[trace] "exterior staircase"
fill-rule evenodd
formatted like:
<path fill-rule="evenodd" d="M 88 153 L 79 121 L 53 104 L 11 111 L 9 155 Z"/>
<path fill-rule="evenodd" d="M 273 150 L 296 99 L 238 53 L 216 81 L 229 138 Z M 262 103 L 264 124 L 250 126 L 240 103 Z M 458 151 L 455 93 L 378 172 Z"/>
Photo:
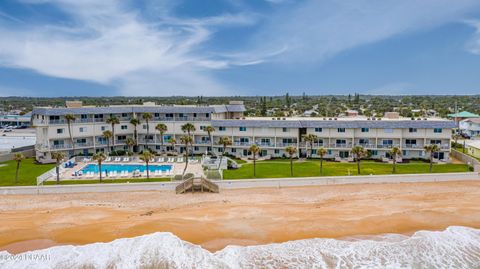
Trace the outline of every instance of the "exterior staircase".
<path fill-rule="evenodd" d="M 201 177 L 199 178 L 190 178 L 185 180 L 176 187 L 176 193 L 179 194 L 185 193 L 189 191 L 193 192 L 198 191 L 204 192 L 205 191 L 209 192 L 218 193 L 219 191 L 219 186 L 206 178 Z"/>

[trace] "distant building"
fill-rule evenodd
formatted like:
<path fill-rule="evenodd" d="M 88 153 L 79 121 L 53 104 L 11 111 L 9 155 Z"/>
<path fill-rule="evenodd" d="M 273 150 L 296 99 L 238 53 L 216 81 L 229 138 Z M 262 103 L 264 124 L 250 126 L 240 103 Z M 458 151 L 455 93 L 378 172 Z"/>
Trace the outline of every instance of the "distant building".
<path fill-rule="evenodd" d="M 461 120 L 459 123 L 459 129 L 461 133 L 464 133 L 472 137 L 472 136 L 476 136 L 480 135 L 480 118 L 469 118 L 467 119 Z"/>
<path fill-rule="evenodd" d="M 31 113 L 28 113 L 24 115 L 1 115 L 0 118 L 0 126 L 27 126 L 27 127 L 31 126 Z"/>
<path fill-rule="evenodd" d="M 357 117 L 359 115 L 358 111 L 354 110 L 347 110 L 346 112 L 346 116 L 349 117 Z"/>
<path fill-rule="evenodd" d="M 480 158 L 480 141 L 475 141 L 466 145 L 466 150 L 467 148 L 468 153 L 475 157 Z"/>
<path fill-rule="evenodd" d="M 314 116 L 318 114 L 317 111 L 316 111 L 313 109 L 309 110 L 306 110 L 303 114 L 304 117 L 311 117 L 313 114 Z"/>
<path fill-rule="evenodd" d="M 464 120 L 464 119 L 473 118 L 480 118 L 480 115 L 475 114 L 467 111 L 463 111 L 461 112 L 452 114 L 448 114 L 447 117 L 451 119 L 453 119 L 458 122 Z"/>

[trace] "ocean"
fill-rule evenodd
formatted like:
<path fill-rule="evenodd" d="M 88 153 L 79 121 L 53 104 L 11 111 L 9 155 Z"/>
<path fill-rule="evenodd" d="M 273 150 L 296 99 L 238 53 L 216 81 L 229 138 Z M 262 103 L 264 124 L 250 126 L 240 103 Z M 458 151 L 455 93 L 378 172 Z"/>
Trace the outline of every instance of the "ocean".
<path fill-rule="evenodd" d="M 160 232 L 133 238 L 120 239 L 107 243 L 98 243 L 81 246 L 60 246 L 14 255 L 4 251 L 0 253 L 0 268 L 158 268 L 351 268 L 480 268 L 480 230 L 466 227 L 452 226 L 443 231 L 419 231 L 410 236 L 391 234 L 345 240 L 331 239 L 311 239 L 292 241 L 283 243 L 244 247 L 238 246 L 229 246 L 219 251 L 212 253 L 198 246 L 182 240 L 170 233 Z"/>

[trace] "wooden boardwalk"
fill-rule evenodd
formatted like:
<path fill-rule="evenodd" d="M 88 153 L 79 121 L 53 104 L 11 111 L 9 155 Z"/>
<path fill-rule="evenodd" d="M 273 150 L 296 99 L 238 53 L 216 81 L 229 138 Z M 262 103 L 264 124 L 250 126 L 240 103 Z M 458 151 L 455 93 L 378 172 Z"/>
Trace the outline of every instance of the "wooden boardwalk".
<path fill-rule="evenodd" d="M 198 191 L 202 192 L 206 191 L 209 192 L 218 193 L 219 191 L 219 186 L 211 181 L 207 179 L 203 178 L 191 178 L 185 180 L 176 187 L 176 193 L 179 194 L 185 193 L 189 191 L 193 192 Z"/>

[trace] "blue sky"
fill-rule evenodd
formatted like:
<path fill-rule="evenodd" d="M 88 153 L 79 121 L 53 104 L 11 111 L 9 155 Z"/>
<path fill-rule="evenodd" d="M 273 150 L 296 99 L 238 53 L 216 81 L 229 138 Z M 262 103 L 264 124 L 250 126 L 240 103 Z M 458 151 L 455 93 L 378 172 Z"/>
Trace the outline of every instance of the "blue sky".
<path fill-rule="evenodd" d="M 476 0 L 251 0 L 121 0 L 5 0 L 0 2 L 0 96 L 99 96 L 122 95 L 137 96 L 206 95 L 279 95 L 288 92 L 292 94 L 345 94 L 357 92 L 368 94 L 480 94 L 480 1 Z"/>

